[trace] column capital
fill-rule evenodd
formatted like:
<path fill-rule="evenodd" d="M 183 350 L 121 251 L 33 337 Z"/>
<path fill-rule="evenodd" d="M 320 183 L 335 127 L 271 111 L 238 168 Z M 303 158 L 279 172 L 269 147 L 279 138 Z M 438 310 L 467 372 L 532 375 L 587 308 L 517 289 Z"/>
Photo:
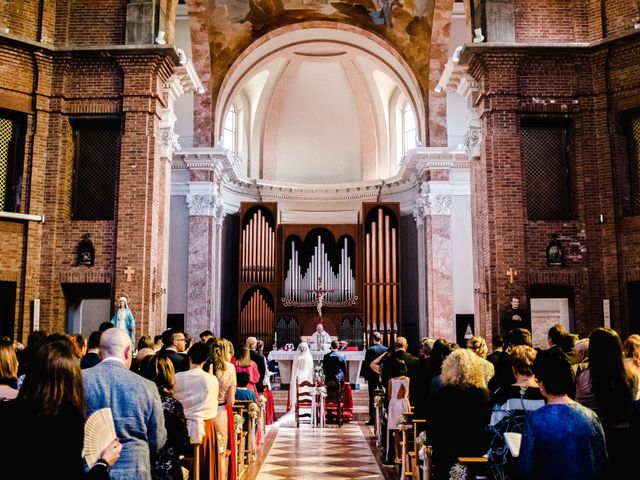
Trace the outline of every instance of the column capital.
<path fill-rule="evenodd" d="M 425 181 L 421 187 L 420 193 L 416 196 L 415 205 L 413 211 L 413 215 L 417 225 L 420 226 L 424 224 L 424 218 L 427 216 L 451 216 L 452 195 L 447 193 L 436 193 L 428 191 L 428 185 Z"/>
<path fill-rule="evenodd" d="M 189 216 L 204 216 L 213 217 L 218 224 L 222 225 L 226 213 L 224 208 L 224 204 L 221 191 L 219 185 L 211 182 L 189 182 L 189 193 L 185 197 L 186 202 L 189 209 Z"/>

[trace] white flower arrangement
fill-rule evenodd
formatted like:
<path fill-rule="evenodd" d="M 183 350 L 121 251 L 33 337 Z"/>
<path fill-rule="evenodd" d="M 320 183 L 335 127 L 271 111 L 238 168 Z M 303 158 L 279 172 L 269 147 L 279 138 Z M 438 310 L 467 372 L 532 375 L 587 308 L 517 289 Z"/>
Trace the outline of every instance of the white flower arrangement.
<path fill-rule="evenodd" d="M 249 404 L 248 409 L 248 410 L 250 417 L 255 418 L 256 418 L 258 414 L 260 409 L 256 403 L 253 402 Z"/>
<path fill-rule="evenodd" d="M 468 467 L 459 463 L 453 465 L 450 471 L 449 480 L 468 480 L 470 477 Z"/>
<path fill-rule="evenodd" d="M 235 432 L 238 433 L 242 432 L 242 427 L 244 423 L 244 418 L 240 415 L 236 413 L 233 418 L 234 424 Z"/>
<path fill-rule="evenodd" d="M 322 366 L 318 365 L 314 367 L 314 380 L 318 383 L 319 383 L 323 384 L 325 380 L 325 375 Z"/>

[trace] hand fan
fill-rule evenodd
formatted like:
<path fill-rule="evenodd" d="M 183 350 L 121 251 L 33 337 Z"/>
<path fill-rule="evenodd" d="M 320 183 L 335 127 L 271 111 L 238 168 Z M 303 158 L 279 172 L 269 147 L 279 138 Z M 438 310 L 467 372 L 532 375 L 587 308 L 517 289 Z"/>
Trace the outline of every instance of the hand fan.
<path fill-rule="evenodd" d="M 96 411 L 86 420 L 84 430 L 85 433 L 83 451 L 87 465 L 91 468 L 100 457 L 105 448 L 116 438 L 115 426 L 113 420 L 111 408 L 104 408 Z"/>

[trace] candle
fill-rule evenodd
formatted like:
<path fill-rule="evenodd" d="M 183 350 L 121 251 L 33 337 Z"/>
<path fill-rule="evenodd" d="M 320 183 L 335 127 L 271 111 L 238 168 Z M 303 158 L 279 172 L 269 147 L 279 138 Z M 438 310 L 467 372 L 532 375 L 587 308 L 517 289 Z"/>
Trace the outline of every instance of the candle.
<path fill-rule="evenodd" d="M 277 342 L 277 332 L 278 331 L 274 332 L 274 341 Z"/>

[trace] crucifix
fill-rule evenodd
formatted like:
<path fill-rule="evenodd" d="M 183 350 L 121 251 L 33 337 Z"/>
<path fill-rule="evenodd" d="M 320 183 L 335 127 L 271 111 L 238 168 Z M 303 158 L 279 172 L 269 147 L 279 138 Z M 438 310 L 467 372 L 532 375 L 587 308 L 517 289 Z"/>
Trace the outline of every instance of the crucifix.
<path fill-rule="evenodd" d="M 517 276 L 518 272 L 511 267 L 510 267 L 506 274 L 509 278 L 509 283 L 512 284 L 514 283 L 514 276 Z"/>
<path fill-rule="evenodd" d="M 329 290 L 323 288 L 322 277 L 318 277 L 317 288 L 315 289 L 306 289 L 305 291 L 308 293 L 315 293 L 316 297 L 316 308 L 318 312 L 320 320 L 322 320 L 322 309 L 324 298 L 328 293 L 334 292 L 334 289 Z"/>
<path fill-rule="evenodd" d="M 125 276 L 126 274 L 126 282 L 131 282 L 131 278 L 135 271 L 132 267 L 129 266 L 128 265 L 124 271 Z"/>

